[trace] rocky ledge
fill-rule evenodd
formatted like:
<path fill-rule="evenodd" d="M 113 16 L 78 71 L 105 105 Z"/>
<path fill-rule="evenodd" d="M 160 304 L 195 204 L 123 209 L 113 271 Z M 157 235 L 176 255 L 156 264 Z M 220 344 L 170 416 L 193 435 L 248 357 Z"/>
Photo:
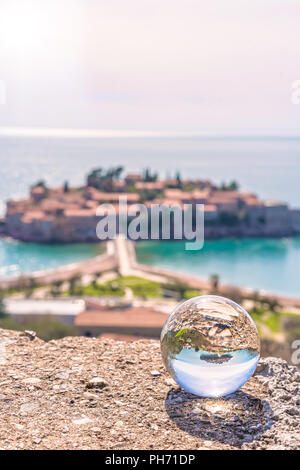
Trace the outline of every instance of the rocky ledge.
<path fill-rule="evenodd" d="M 168 375 L 162 364 L 158 342 L 143 340 L 131 343 L 75 337 L 46 343 L 35 337 L 33 332 L 22 333 L 0 330 L 0 449 L 238 449 L 298 449 L 300 445 L 300 375 L 296 368 L 290 366 L 283 360 L 272 358 L 262 359 L 254 376 L 241 390 L 224 399 L 200 399 L 180 389 Z"/>

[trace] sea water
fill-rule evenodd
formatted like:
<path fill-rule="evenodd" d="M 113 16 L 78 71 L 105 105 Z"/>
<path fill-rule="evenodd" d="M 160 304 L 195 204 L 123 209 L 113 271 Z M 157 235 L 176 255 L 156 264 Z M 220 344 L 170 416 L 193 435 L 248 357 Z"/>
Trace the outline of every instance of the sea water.
<path fill-rule="evenodd" d="M 242 386 L 252 375 L 256 368 L 260 356 L 257 352 L 246 349 L 235 351 L 225 354 L 216 354 L 204 351 L 200 351 L 195 349 L 183 348 L 183 350 L 172 359 L 170 361 L 169 367 L 173 369 L 174 373 L 174 377 L 178 384 L 187 391 L 196 395 L 206 397 L 215 397 L 224 396 L 232 393 Z"/>

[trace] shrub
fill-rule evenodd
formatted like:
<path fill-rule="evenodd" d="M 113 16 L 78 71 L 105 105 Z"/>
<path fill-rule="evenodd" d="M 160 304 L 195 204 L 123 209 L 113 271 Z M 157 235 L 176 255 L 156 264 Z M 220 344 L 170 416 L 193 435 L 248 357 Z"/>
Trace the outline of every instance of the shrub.
<path fill-rule="evenodd" d="M 75 326 L 66 324 L 57 319 L 50 316 L 46 316 L 42 319 L 37 321 L 29 321 L 28 323 L 22 324 L 16 321 L 9 317 L 0 320 L 0 328 L 19 331 L 32 330 L 36 332 L 38 337 L 46 341 L 49 341 L 53 339 L 58 339 L 62 338 L 66 336 L 78 336 L 78 331 Z"/>
<path fill-rule="evenodd" d="M 162 291 L 161 286 L 159 283 L 142 278 L 133 276 L 121 276 L 115 280 L 110 283 L 117 282 L 121 286 L 130 288 L 135 296 L 146 298 L 153 297 L 162 297 Z"/>

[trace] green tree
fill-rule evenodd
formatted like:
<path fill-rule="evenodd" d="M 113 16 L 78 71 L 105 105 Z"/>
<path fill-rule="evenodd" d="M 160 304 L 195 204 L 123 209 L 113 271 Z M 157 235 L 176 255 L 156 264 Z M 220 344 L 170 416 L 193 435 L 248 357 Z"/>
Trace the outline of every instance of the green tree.
<path fill-rule="evenodd" d="M 238 191 L 239 189 L 239 184 L 234 180 L 233 180 L 228 184 L 224 182 L 221 183 L 220 189 L 224 191 Z"/>
<path fill-rule="evenodd" d="M 176 175 L 176 179 L 178 188 L 181 188 L 182 186 L 182 180 L 179 170 Z"/>
<path fill-rule="evenodd" d="M 179 298 L 184 300 L 186 292 L 190 290 L 190 289 L 189 285 L 181 281 L 175 281 L 175 282 L 163 284 L 162 288 L 166 290 L 167 291 L 169 291 L 177 293 Z"/>
<path fill-rule="evenodd" d="M 53 297 L 57 297 L 61 294 L 61 290 L 63 282 L 59 280 L 57 281 L 55 281 L 51 286 L 51 294 Z"/>
<path fill-rule="evenodd" d="M 151 173 L 151 170 L 148 168 L 146 168 L 144 172 L 143 181 L 146 182 L 153 182 L 157 181 L 158 177 L 158 173 Z"/>
<path fill-rule="evenodd" d="M 278 309 L 279 310 L 281 306 L 277 299 L 275 298 L 270 298 L 265 302 L 268 304 L 270 311 L 274 313 L 278 313 Z"/>
<path fill-rule="evenodd" d="M 3 319 L 8 317 L 8 315 L 6 311 L 6 307 L 5 304 L 4 299 L 1 295 L 0 297 L 0 319 Z"/>
<path fill-rule="evenodd" d="M 30 298 L 32 295 L 37 286 L 36 280 L 34 278 L 28 277 L 30 278 L 26 279 L 26 285 L 24 290 L 25 296 L 26 298 Z"/>
<path fill-rule="evenodd" d="M 74 336 L 78 335 L 78 331 L 74 326 L 66 324 L 55 318 L 49 315 L 38 321 L 34 321 L 32 322 L 26 323 L 26 330 L 32 330 L 36 332 L 38 337 L 46 341 L 49 341 L 53 339 L 59 339 L 68 336 Z"/>
<path fill-rule="evenodd" d="M 81 278 L 79 275 L 76 275 L 72 277 L 69 282 L 69 289 L 71 297 L 73 295 L 79 294 L 78 293 L 78 284 Z"/>
<path fill-rule="evenodd" d="M 47 198 L 49 193 L 49 190 L 44 180 L 39 180 L 39 181 L 31 186 L 31 189 L 37 188 L 41 188 L 43 189 L 42 198 Z"/>
<path fill-rule="evenodd" d="M 219 280 L 220 282 L 219 275 L 217 274 L 213 274 L 210 276 L 210 280 L 211 284 L 213 290 L 217 291 L 219 287 Z"/>
<path fill-rule="evenodd" d="M 234 179 L 229 185 L 229 190 L 234 191 L 238 191 L 239 189 L 239 185 Z"/>
<path fill-rule="evenodd" d="M 117 167 L 112 167 L 105 171 L 104 169 L 100 167 L 93 170 L 88 174 L 87 179 L 87 185 L 103 191 L 110 192 L 114 191 L 114 181 L 119 180 L 121 175 L 123 171 L 123 166 L 115 166 Z"/>
<path fill-rule="evenodd" d="M 34 188 L 37 187 L 41 187 L 46 190 L 47 188 L 46 184 L 44 180 L 40 180 L 38 181 L 30 187 Z"/>

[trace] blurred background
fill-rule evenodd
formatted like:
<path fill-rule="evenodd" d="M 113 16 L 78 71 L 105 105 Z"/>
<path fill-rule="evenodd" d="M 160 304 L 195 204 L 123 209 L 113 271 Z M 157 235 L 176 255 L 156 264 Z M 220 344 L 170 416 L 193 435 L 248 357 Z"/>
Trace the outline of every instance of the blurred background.
<path fill-rule="evenodd" d="M 299 315 L 300 237 L 289 229 L 276 236 L 233 237 L 229 236 L 207 239 L 203 250 L 197 253 L 186 252 L 182 242 L 144 242 L 137 245 L 137 258 L 141 264 L 195 276 L 208 281 L 203 289 L 192 289 L 182 279 L 170 287 L 169 282 L 120 275 L 116 269 L 108 275 L 100 268 L 86 279 L 78 271 L 63 283 L 59 279 L 41 287 L 32 273 L 88 260 L 101 255 L 105 249 L 94 243 L 40 243 L 10 234 L 6 228 L 7 201 L 27 199 L 31 187 L 41 182 L 48 188 L 68 186 L 83 189 L 91 169 L 122 165 L 126 174 L 142 174 L 147 168 L 156 173 L 158 180 L 167 181 L 178 176 L 196 187 L 192 180 L 207 181 L 216 190 L 228 189 L 233 181 L 238 191 L 254 193 L 260 200 L 294 209 L 300 208 L 299 172 L 300 168 L 300 107 L 291 102 L 293 82 L 299 78 L 299 22 L 300 6 L 298 0 L 212 0 L 208 2 L 196 0 L 127 0 L 0 0 L 0 208 L 2 231 L 0 242 L 0 278 L 2 282 L 2 323 L 8 327 L 24 326 L 24 312 L 42 315 L 47 332 L 41 334 L 45 339 L 66 334 L 115 334 L 127 337 L 156 336 L 163 320 L 156 319 L 153 332 L 138 327 L 139 315 L 127 329 L 115 320 L 105 330 L 100 312 L 102 307 L 119 308 L 120 298 L 125 297 L 130 308 L 157 308 L 167 314 L 174 303 L 196 292 L 222 292 L 222 283 L 238 289 L 230 294 L 249 308 L 258 324 L 267 349 L 290 360 L 293 341 L 298 338 L 300 329 Z M 60 313 L 67 305 L 27 304 L 26 300 L 54 301 L 59 296 L 72 303 L 75 316 L 90 310 L 98 317 L 64 323 Z M 57 313 L 60 325 L 49 325 Z M 27 321 L 38 330 L 36 317 Z M 251 295 L 239 292 L 244 287 L 251 288 Z M 77 310 L 79 300 L 85 302 L 84 308 Z M 94 331 L 92 327 L 100 320 L 100 327 Z M 126 191 L 136 191 L 127 183 Z"/>

